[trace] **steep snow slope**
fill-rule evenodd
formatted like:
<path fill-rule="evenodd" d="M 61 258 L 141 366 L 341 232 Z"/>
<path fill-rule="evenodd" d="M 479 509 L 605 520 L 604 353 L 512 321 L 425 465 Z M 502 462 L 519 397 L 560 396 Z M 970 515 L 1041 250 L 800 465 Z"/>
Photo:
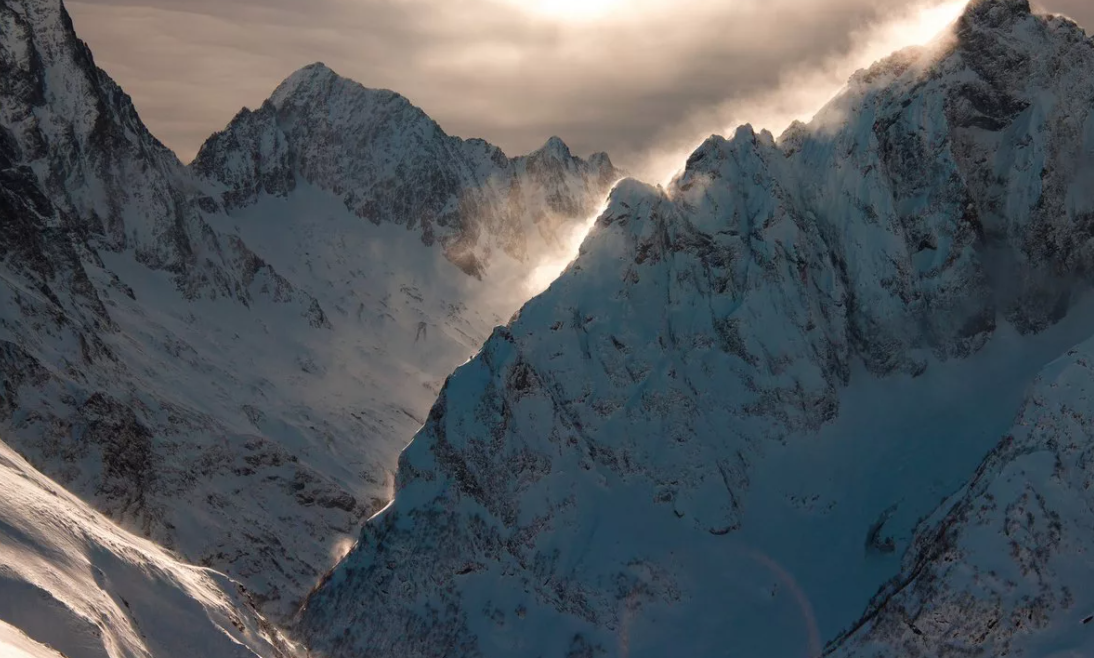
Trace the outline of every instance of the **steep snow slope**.
<path fill-rule="evenodd" d="M 1089 285 L 1094 147 L 1094 45 L 1076 25 L 1060 18 L 1035 17 L 1022 0 L 979 0 L 931 47 L 902 52 L 861 73 L 809 126 L 796 125 L 778 141 L 743 127 L 729 140 L 714 136 L 692 155 L 683 174 L 665 191 L 630 181 L 620 183 L 573 266 L 449 379 L 425 426 L 401 457 L 394 503 L 367 525 L 355 549 L 310 597 L 299 627 L 313 647 L 332 656 L 552 655 L 810 655 L 853 623 L 877 587 L 900 570 L 894 555 L 909 545 L 914 524 L 969 475 L 1017 413 L 1025 385 L 1043 365 L 1089 334 L 1089 310 L 1077 302 Z"/>
<path fill-rule="evenodd" d="M 902 573 L 880 592 L 864 617 L 833 654 L 839 656 L 890 656 L 895 652 L 910 658 L 979 655 L 1077 658 L 1094 654 L 1094 595 L 1088 586 L 1094 575 L 1089 553 L 1093 538 L 1090 458 L 1094 450 L 1094 341 L 1086 341 L 1046 367 L 1032 388 L 1013 427 L 978 469 L 974 478 L 922 525 L 904 559 Z"/>
<path fill-rule="evenodd" d="M 88 658 L 189 658 L 194 656 L 287 657 L 299 653 L 253 610 L 236 583 L 213 571 L 182 564 L 158 546 L 123 531 L 38 472 L 6 445 L 0 442 L 0 652 L 5 656 Z"/>
<path fill-rule="evenodd" d="M 370 91 L 314 66 L 290 77 L 260 113 L 272 122 L 253 125 L 284 141 L 284 155 L 266 157 L 244 138 L 247 113 L 212 142 L 195 171 L 184 167 L 146 131 L 125 94 L 95 64 L 58 0 L 0 0 L 0 284 L 0 424 L 12 445 L 44 472 L 123 526 L 242 581 L 266 614 L 284 619 L 347 545 L 362 521 L 389 499 L 397 454 L 421 424 L 444 376 L 474 353 L 494 325 L 509 317 L 524 298 L 524 277 L 572 227 L 588 220 L 615 173 L 605 155 L 586 162 L 572 156 L 558 139 L 536 154 L 510 161 L 482 141 L 463 142 L 444 135 L 428 117 L 389 92 Z M 258 172 L 280 171 L 285 188 L 261 187 L 235 175 L 244 161 Z M 433 191 L 434 175 L 454 183 L 436 207 L 403 204 Z M 465 275 L 457 243 L 469 245 L 479 277 Z M 435 245 L 404 229 L 436 221 Z M 365 214 L 351 200 L 365 199 L 380 217 Z M 397 117 L 375 98 L 402 108 Z M 479 201 L 482 214 L 470 214 L 471 200 Z"/>

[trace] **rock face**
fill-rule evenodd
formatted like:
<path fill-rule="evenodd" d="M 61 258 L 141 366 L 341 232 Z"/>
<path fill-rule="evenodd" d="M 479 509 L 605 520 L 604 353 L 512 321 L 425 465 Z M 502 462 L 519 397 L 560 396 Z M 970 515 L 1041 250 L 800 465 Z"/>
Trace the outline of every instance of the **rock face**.
<path fill-rule="evenodd" d="M 246 296 L 246 273 L 240 264 L 251 255 L 223 244 L 201 214 L 189 202 L 188 176 L 176 157 L 145 129 L 126 94 L 102 71 L 96 67 L 89 49 L 76 37 L 69 17 L 60 2 L 10 2 L 2 4 L 3 46 L 0 123 L 7 133 L 12 160 L 32 169 L 41 183 L 42 191 L 67 218 L 63 227 L 96 249 L 114 252 L 131 251 L 138 262 L 152 269 L 170 272 L 186 295 L 221 295 Z"/>
<path fill-rule="evenodd" d="M 418 234 L 425 245 L 441 244 L 447 257 L 467 274 L 482 278 L 496 251 L 523 262 L 540 252 L 559 248 L 571 223 L 594 215 L 608 189 L 621 176 L 604 153 L 596 154 L 587 162 L 573 156 L 557 136 L 531 155 L 510 159 L 501 150 L 481 140 L 463 140 L 449 136 L 421 110 L 393 91 L 367 89 L 336 74 L 322 64 L 314 64 L 290 76 L 258 111 L 243 110 L 224 131 L 207 140 L 192 166 L 195 171 L 224 185 L 222 200 L 233 209 L 253 204 L 262 194 L 287 197 L 301 180 L 338 196 L 350 212 L 375 224 L 394 223 Z"/>
<path fill-rule="evenodd" d="M 782 447 L 803 450 L 829 425 L 852 422 L 840 415 L 853 371 L 868 389 L 928 376 L 964 359 L 973 364 L 1003 334 L 1035 335 L 1068 315 L 1079 293 L 1089 289 L 1094 191 L 1094 43 L 1067 19 L 1033 16 L 1026 1 L 972 2 L 953 30 L 926 48 L 900 52 L 864 71 L 808 125 L 796 125 L 778 140 L 744 126 L 729 140 L 713 136 L 697 150 L 667 191 L 622 181 L 570 269 L 448 380 L 425 425 L 400 459 L 395 502 L 366 526 L 354 550 L 307 600 L 300 632 L 321 653 L 338 656 L 549 655 L 803 655 L 816 652 L 854 617 L 817 624 L 811 609 L 866 604 L 868 596 L 847 603 L 838 586 L 808 606 L 796 580 L 768 557 L 801 538 L 764 531 L 772 490 L 825 523 L 818 492 L 758 486 Z M 807 619 L 800 646 L 779 646 L 781 629 L 765 637 L 728 611 L 753 595 L 754 562 L 775 574 L 767 600 Z M 914 511 L 902 533 L 939 501 L 928 485 L 942 467 L 937 456 L 920 455 L 922 483 L 881 504 L 859 528 L 826 526 L 825 542 L 880 535 L 896 505 Z M 905 465 L 850 455 L 833 476 L 844 480 L 901 478 Z M 906 441 L 909 455 L 923 438 L 904 428 L 903 434 L 874 436 L 871 442 Z M 824 561 L 802 560 L 797 581 L 818 580 Z M 916 638 L 927 656 L 944 638 Z"/>
<path fill-rule="evenodd" d="M 0 0 L 0 423 L 10 444 L 38 468 L 124 527 L 243 582 L 265 614 L 287 618 L 367 517 L 389 500 L 397 454 L 422 421 L 444 378 L 524 301 L 508 293 L 560 235 L 588 220 L 616 175 L 605 155 L 584 163 L 556 140 L 535 155 L 509 160 L 484 142 L 448 138 L 425 115 L 389 92 L 370 91 L 314 66 L 291 77 L 258 113 L 242 113 L 226 132 L 213 138 L 193 167 L 185 167 L 145 129 L 129 99 L 93 61 L 59 0 Z"/>

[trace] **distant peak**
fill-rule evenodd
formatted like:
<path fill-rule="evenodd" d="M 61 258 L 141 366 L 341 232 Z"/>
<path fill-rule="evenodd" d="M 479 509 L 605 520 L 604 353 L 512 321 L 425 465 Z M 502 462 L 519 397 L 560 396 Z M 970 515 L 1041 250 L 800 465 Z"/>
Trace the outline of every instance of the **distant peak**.
<path fill-rule="evenodd" d="M 558 136 L 552 136 L 547 141 L 544 146 L 537 150 L 533 155 L 540 155 L 562 159 L 567 159 L 572 158 L 571 151 L 564 141 Z"/>
<path fill-rule="evenodd" d="M 597 152 L 590 155 L 588 162 L 594 167 L 600 169 L 614 169 L 614 166 L 609 156 L 606 152 Z"/>

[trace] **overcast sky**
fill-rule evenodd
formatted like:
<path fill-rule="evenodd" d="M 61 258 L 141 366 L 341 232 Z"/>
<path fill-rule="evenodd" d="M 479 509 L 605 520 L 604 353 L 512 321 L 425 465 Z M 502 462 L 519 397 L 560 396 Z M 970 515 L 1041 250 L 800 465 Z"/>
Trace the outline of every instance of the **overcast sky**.
<path fill-rule="evenodd" d="M 67 2 L 79 33 L 91 46 L 99 63 L 133 96 L 139 112 L 155 134 L 188 162 L 208 135 L 224 126 L 242 106 L 257 107 L 283 78 L 302 66 L 318 60 L 367 86 L 394 89 L 421 107 L 453 135 L 486 138 L 513 156 L 535 148 L 557 133 L 579 154 L 606 149 L 617 163 L 642 176 L 660 175 L 652 163 L 687 152 L 702 137 L 746 121 L 778 131 L 791 118 L 812 113 L 855 69 L 908 42 L 922 41 L 958 13 L 961 0 L 95 0 Z M 1083 25 L 1094 26 L 1094 0 L 1042 0 L 1042 7 L 1073 17 Z"/>

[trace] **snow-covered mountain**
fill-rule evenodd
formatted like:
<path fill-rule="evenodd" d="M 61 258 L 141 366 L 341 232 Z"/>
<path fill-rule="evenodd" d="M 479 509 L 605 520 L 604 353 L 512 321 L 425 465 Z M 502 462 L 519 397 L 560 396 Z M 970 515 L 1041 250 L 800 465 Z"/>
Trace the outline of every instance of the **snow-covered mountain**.
<path fill-rule="evenodd" d="M 336 74 L 322 64 L 311 65 L 288 77 L 258 111 L 243 110 L 224 131 L 207 140 L 192 166 L 197 172 L 224 185 L 222 200 L 229 208 L 247 207 L 263 195 L 290 196 L 300 180 L 337 195 L 354 215 L 375 224 L 394 223 L 417 233 L 424 244 L 440 243 L 449 259 L 470 275 L 483 276 L 498 253 L 525 263 L 535 254 L 562 248 L 573 223 L 594 215 L 609 187 L 621 177 L 605 153 L 594 154 L 588 162 L 575 157 L 557 136 L 532 154 L 512 159 L 486 141 L 451 138 L 421 110 L 393 91 L 367 89 Z"/>
<path fill-rule="evenodd" d="M 245 585 L 261 609 L 274 619 L 285 619 L 356 534 L 361 521 L 389 500 L 397 454 L 422 423 L 444 377 L 476 351 L 493 327 L 508 318 L 524 299 L 524 278 L 544 258 L 558 258 L 566 245 L 554 245 L 594 215 L 616 174 L 607 158 L 575 159 L 558 139 L 531 156 L 509 160 L 487 143 L 449 138 L 421 112 L 390 92 L 369 91 L 316 66 L 293 75 L 257 113 L 243 112 L 225 133 L 213 137 L 194 166 L 185 167 L 145 129 L 127 96 L 95 64 L 59 0 L 0 0 L 0 371 L 0 426 L 9 444 L 43 472 L 118 523 L 200 564 L 223 571 Z M 434 196 L 440 179 L 451 183 L 446 196 Z"/>
<path fill-rule="evenodd" d="M 511 159 L 483 141 L 452 138 L 397 93 L 366 89 L 316 64 L 291 75 L 259 110 L 242 112 L 186 167 L 146 131 L 126 95 L 94 63 L 58 0 L 0 0 L 0 430 L 14 450 L 0 443 L 0 650 L 34 656 L 293 655 L 262 615 L 286 621 L 305 592 L 348 550 L 361 522 L 397 493 L 310 597 L 293 630 L 322 656 L 842 655 L 1089 655 L 1094 600 L 1077 584 L 1090 581 L 1089 471 L 1094 193 L 1094 42 L 1066 19 L 1033 15 L 1026 0 L 974 0 L 951 32 L 926 48 L 903 51 L 862 72 L 812 121 L 777 138 L 748 128 L 703 143 L 668 189 L 620 182 L 573 265 L 504 328 L 538 262 L 565 259 L 567 243 L 595 213 L 618 174 L 605 155 L 576 159 L 557 137 L 531 155 Z M 422 427 L 392 471 L 404 441 Z"/>
<path fill-rule="evenodd" d="M 1081 498 L 1083 434 L 1055 430 L 1057 461 L 1040 451 L 1052 432 L 1008 440 L 976 471 L 1022 409 L 1025 389 L 1045 365 L 1091 334 L 1090 282 L 1094 211 L 1094 42 L 1068 19 L 1033 15 L 1026 0 L 974 0 L 951 30 L 927 47 L 903 51 L 860 73 L 809 125 L 797 124 L 778 139 L 743 126 L 732 138 L 710 137 L 666 191 L 629 180 L 619 184 L 572 266 L 449 378 L 425 426 L 400 458 L 394 502 L 367 524 L 356 546 L 307 601 L 298 630 L 311 647 L 329 656 L 511 656 L 819 655 L 837 637 L 856 655 L 953 655 L 987 638 L 1001 650 L 1018 629 L 1026 635 L 1038 614 L 1064 626 L 1091 613 L 1067 581 L 1091 575 L 1076 547 L 1094 545 Z M 1017 423 L 1082 423 L 1079 389 L 1060 391 L 1051 367 Z M 1065 655 L 1062 636 L 1041 635 L 1042 655 Z M 1053 527 L 1065 514 L 1075 523 L 1065 534 Z M 901 591 L 869 604 L 882 586 Z M 966 493 L 948 498 L 977 472 Z M 1059 467 L 1051 485 L 1037 478 Z"/>
<path fill-rule="evenodd" d="M 256 613 L 237 583 L 214 571 L 186 565 L 151 542 L 125 532 L 34 469 L 6 445 L 0 441 L 0 654 L 6 657 L 57 658 L 190 658 L 197 656 L 288 658 L 304 653 Z"/>

